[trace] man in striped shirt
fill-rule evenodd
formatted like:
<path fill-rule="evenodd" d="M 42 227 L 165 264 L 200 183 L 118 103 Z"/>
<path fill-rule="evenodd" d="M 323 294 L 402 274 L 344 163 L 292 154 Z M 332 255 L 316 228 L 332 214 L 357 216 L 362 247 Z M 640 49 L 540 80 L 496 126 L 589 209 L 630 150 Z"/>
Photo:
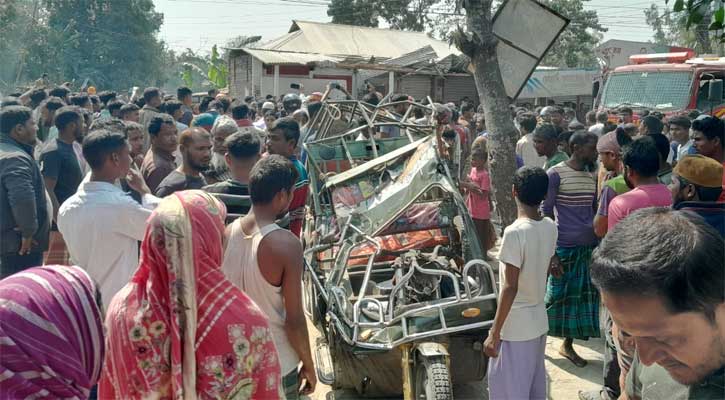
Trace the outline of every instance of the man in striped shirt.
<path fill-rule="evenodd" d="M 599 294 L 590 281 L 589 268 L 592 252 L 597 242 L 593 227 L 593 220 L 597 206 L 596 183 L 597 135 L 587 132 L 576 132 L 570 139 L 569 143 L 573 157 L 548 169 L 549 187 L 543 210 L 545 215 L 556 219 L 558 231 L 556 254 L 553 260 L 547 286 L 546 303 L 549 320 L 549 335 L 565 338 L 559 353 L 580 367 L 586 366 L 586 362 L 574 350 L 572 345 L 574 339 L 586 340 L 591 337 L 599 337 Z"/>
<path fill-rule="evenodd" d="M 300 134 L 300 128 L 298 123 L 291 116 L 277 119 L 267 135 L 266 142 L 267 151 L 270 155 L 275 154 L 283 156 L 289 159 L 298 171 L 298 178 L 295 184 L 293 198 L 289 207 L 289 213 L 290 219 L 289 230 L 298 237 L 300 237 L 305 213 L 305 206 L 309 185 L 309 181 L 306 169 L 303 164 L 299 161 L 295 155 L 295 151 L 298 145 Z"/>

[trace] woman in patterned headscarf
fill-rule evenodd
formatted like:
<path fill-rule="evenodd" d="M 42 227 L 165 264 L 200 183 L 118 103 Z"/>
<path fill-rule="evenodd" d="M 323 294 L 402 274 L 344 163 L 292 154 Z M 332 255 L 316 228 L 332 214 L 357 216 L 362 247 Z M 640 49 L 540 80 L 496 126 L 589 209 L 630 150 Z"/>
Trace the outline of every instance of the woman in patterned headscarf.
<path fill-rule="evenodd" d="M 201 191 L 176 192 L 161 202 L 150 219 L 143 245 L 140 265 L 129 283 L 111 301 L 107 315 L 107 355 L 99 388 L 99 398 L 136 399 L 185 399 L 189 398 L 238 399 L 279 399 L 280 367 L 266 318 L 249 298 L 226 279 L 220 269 L 225 212 L 223 204 Z"/>
<path fill-rule="evenodd" d="M 41 397 L 45 398 L 86 399 L 99 378 L 103 361 L 103 340 L 102 317 L 99 301 L 100 297 L 93 282 L 85 271 L 77 267 L 63 266 L 47 266 L 28 269 L 0 281 L 0 397 L 5 398 L 21 399 Z"/>

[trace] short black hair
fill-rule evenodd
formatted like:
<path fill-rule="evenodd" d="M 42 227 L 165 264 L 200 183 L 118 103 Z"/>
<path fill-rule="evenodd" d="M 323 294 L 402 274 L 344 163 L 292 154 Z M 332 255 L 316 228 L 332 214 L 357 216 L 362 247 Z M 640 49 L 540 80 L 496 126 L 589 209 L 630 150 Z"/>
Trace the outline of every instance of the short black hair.
<path fill-rule="evenodd" d="M 106 118 L 104 119 L 97 119 L 93 121 L 90 125 L 89 130 L 91 131 L 100 130 L 104 130 L 125 133 L 126 126 L 124 122 L 117 118 Z"/>
<path fill-rule="evenodd" d="M 54 97 L 58 97 L 62 99 L 65 99 L 71 91 L 66 87 L 62 86 L 58 86 L 49 91 L 49 96 Z"/>
<path fill-rule="evenodd" d="M 48 95 L 45 89 L 39 88 L 32 90 L 29 95 L 31 102 L 36 105 L 40 104 L 40 103 L 48 97 Z"/>
<path fill-rule="evenodd" d="M 220 100 L 213 100 L 208 103 L 208 106 L 207 111 L 212 110 L 218 111 L 223 113 L 223 109 L 224 107 Z"/>
<path fill-rule="evenodd" d="M 535 131 L 537 123 L 537 119 L 535 115 L 527 112 L 520 115 L 517 118 L 519 125 L 523 128 L 528 132 L 531 133 Z"/>
<path fill-rule="evenodd" d="M 244 102 L 246 103 L 250 103 L 254 101 L 255 100 L 254 96 L 247 96 L 244 98 Z"/>
<path fill-rule="evenodd" d="M 671 150 L 670 146 L 670 142 L 665 135 L 660 133 L 661 134 L 648 134 L 647 136 L 653 139 L 654 142 L 657 149 L 658 154 L 662 161 L 667 161 L 668 157 Z"/>
<path fill-rule="evenodd" d="M 122 105 L 120 109 L 120 115 L 122 118 L 126 116 L 125 115 L 135 111 L 139 111 L 139 107 L 136 104 L 132 103 L 127 103 L 129 104 Z"/>
<path fill-rule="evenodd" d="M 32 118 L 32 110 L 28 107 L 17 105 L 11 105 L 0 109 L 0 132 L 6 135 L 10 134 L 13 129 L 18 125 L 24 125 L 28 120 Z"/>
<path fill-rule="evenodd" d="M 128 122 L 123 122 L 124 126 L 124 130 L 123 131 L 127 139 L 129 134 L 129 133 L 133 131 L 138 131 L 142 133 L 143 135 L 143 126 L 139 123 L 131 121 L 126 121 Z"/>
<path fill-rule="evenodd" d="M 70 103 L 77 106 L 82 107 L 87 104 L 91 101 L 89 96 L 86 94 L 80 93 L 70 97 Z"/>
<path fill-rule="evenodd" d="M 200 113 L 205 113 L 208 109 L 210 103 L 214 100 L 212 97 L 208 96 L 204 96 L 201 100 L 199 105 L 199 109 Z"/>
<path fill-rule="evenodd" d="M 293 189 L 298 178 L 299 173 L 293 164 L 287 158 L 277 155 L 271 155 L 262 159 L 255 164 L 250 173 L 249 180 L 249 190 L 252 204 L 267 204 L 271 202 L 278 193 L 284 191 L 291 192 Z"/>
<path fill-rule="evenodd" d="M 657 117 L 652 115 L 648 115 L 642 119 L 641 124 L 647 128 L 649 134 L 661 134 L 663 130 L 663 124 L 661 120 Z"/>
<path fill-rule="evenodd" d="M 475 109 L 474 105 L 472 103 L 464 102 L 461 106 L 461 113 L 469 112 L 470 111 L 474 111 Z"/>
<path fill-rule="evenodd" d="M 62 131 L 71 123 L 78 122 L 82 117 L 79 106 L 65 106 L 56 111 L 54 119 L 54 123 L 58 130 Z"/>
<path fill-rule="evenodd" d="M 362 101 L 375 106 L 379 104 L 380 100 L 376 93 L 367 93 L 362 99 Z"/>
<path fill-rule="evenodd" d="M 126 104 L 121 101 L 117 100 L 112 100 L 107 104 L 106 108 L 108 112 L 112 114 L 116 111 L 120 111 L 123 106 Z"/>
<path fill-rule="evenodd" d="M 56 97 L 50 97 L 45 100 L 43 104 L 45 108 L 51 111 L 55 111 L 65 106 L 65 104 L 60 98 Z"/>
<path fill-rule="evenodd" d="M 270 129 L 270 132 L 276 130 L 282 130 L 287 141 L 293 140 L 296 146 L 299 141 L 300 135 L 300 128 L 298 122 L 291 117 L 282 117 L 284 118 L 277 119 L 273 125 Z"/>
<path fill-rule="evenodd" d="M 90 99 L 92 104 L 96 105 L 100 105 L 101 102 L 99 97 L 96 95 L 89 95 L 89 99 Z"/>
<path fill-rule="evenodd" d="M 148 127 L 148 131 L 151 136 L 157 136 L 161 129 L 164 124 L 175 125 L 175 123 L 173 119 L 170 115 L 166 114 L 156 114 L 151 120 Z"/>
<path fill-rule="evenodd" d="M 231 106 L 231 110 L 233 118 L 236 120 L 242 119 L 246 119 L 248 116 L 249 112 L 249 108 L 247 104 L 242 102 L 236 102 Z"/>
<path fill-rule="evenodd" d="M 192 90 L 186 86 L 182 86 L 177 89 L 177 97 L 179 101 L 181 101 L 188 96 L 192 95 Z"/>
<path fill-rule="evenodd" d="M 668 122 L 668 125 L 672 126 L 673 125 L 687 129 L 691 128 L 691 123 L 690 119 L 684 116 L 676 116 L 671 118 L 670 118 Z"/>
<path fill-rule="evenodd" d="M 230 98 L 226 96 L 223 96 L 216 100 L 219 104 L 221 108 L 220 112 L 221 111 L 224 114 L 226 114 L 231 106 L 232 102 Z"/>
<path fill-rule="evenodd" d="M 721 236 L 700 217 L 693 213 L 672 210 L 668 208 L 644 208 L 636 211 L 618 223 L 605 237 L 594 252 L 590 269 L 592 282 L 602 291 L 617 294 L 632 294 L 661 297 L 668 309 L 674 313 L 693 312 L 704 313 L 710 320 L 714 320 L 714 309 L 725 300 L 725 258 L 722 253 L 725 245 Z"/>
<path fill-rule="evenodd" d="M 517 170 L 513 178 L 513 185 L 517 193 L 517 199 L 522 203 L 529 206 L 537 206 L 543 201 L 547 194 L 549 181 L 547 173 L 540 167 L 523 166 Z"/>
<path fill-rule="evenodd" d="M 626 145 L 630 144 L 633 140 L 631 136 L 630 135 L 626 133 L 625 129 L 622 127 L 617 127 L 615 131 L 616 137 L 617 142 L 620 147 L 620 149 Z"/>
<path fill-rule="evenodd" d="M 2 108 L 12 106 L 21 106 L 22 104 L 17 97 L 9 96 L 8 96 L 1 99 L 0 100 L 0 108 Z"/>
<path fill-rule="evenodd" d="M 636 138 L 622 149 L 622 161 L 624 165 L 644 177 L 651 177 L 656 176 L 659 170 L 660 158 L 654 139 L 648 136 Z"/>
<path fill-rule="evenodd" d="M 310 119 L 311 122 L 315 117 L 322 107 L 322 103 L 318 101 L 316 102 L 312 102 L 308 104 L 307 108 Z"/>
<path fill-rule="evenodd" d="M 720 119 L 710 116 L 700 117 L 692 122 L 692 130 L 702 132 L 705 137 L 709 140 L 717 138 L 720 140 L 720 144 L 723 149 L 725 149 L 725 123 Z"/>
<path fill-rule="evenodd" d="M 183 104 L 180 101 L 176 100 L 169 100 L 164 103 L 164 112 L 170 115 L 172 115 L 178 110 L 180 110 Z"/>
<path fill-rule="evenodd" d="M 586 131 L 577 131 L 572 133 L 567 142 L 572 146 L 574 145 L 581 146 L 594 142 L 595 144 L 598 140 L 598 136 L 596 134 Z"/>
<path fill-rule="evenodd" d="M 617 110 L 617 114 L 626 114 L 633 115 L 633 111 L 631 108 L 627 107 L 622 107 Z"/>
<path fill-rule="evenodd" d="M 253 157 L 259 155 L 261 147 L 261 142 L 259 136 L 253 132 L 243 131 L 245 132 L 237 132 L 227 137 L 224 143 L 227 148 L 229 154 L 236 159 L 248 159 Z"/>
<path fill-rule="evenodd" d="M 107 157 L 111 154 L 118 151 L 128 145 L 124 133 L 102 129 L 92 131 L 89 135 L 84 138 L 82 148 L 83 157 L 91 168 L 95 170 L 102 168 Z"/>
<path fill-rule="evenodd" d="M 143 98 L 146 104 L 147 103 L 148 103 L 153 99 L 160 96 L 160 89 L 156 87 L 149 87 L 144 90 L 143 94 Z"/>
<path fill-rule="evenodd" d="M 534 133 L 534 137 L 538 137 L 545 140 L 554 141 L 558 141 L 558 132 L 556 128 L 552 124 L 544 123 L 535 128 Z"/>
<path fill-rule="evenodd" d="M 109 101 L 113 100 L 117 97 L 117 93 L 114 91 L 103 91 L 98 94 L 98 96 L 100 100 L 104 105 L 108 105 Z"/>
<path fill-rule="evenodd" d="M 212 97 L 212 93 L 218 92 L 218 89 L 214 88 L 207 90 L 207 94 L 211 97 Z"/>

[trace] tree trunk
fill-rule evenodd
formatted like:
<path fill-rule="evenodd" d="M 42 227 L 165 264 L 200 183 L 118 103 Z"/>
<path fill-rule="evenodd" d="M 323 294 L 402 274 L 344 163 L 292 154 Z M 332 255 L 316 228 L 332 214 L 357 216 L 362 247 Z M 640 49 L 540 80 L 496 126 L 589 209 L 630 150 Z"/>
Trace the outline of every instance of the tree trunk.
<path fill-rule="evenodd" d="M 488 149 L 492 182 L 492 191 L 503 228 L 509 225 L 516 219 L 517 213 L 516 206 L 512 196 L 512 178 L 516 171 L 515 146 L 518 136 L 518 132 L 514 125 L 509 108 L 510 101 L 506 93 L 499 67 L 496 50 L 497 39 L 492 33 L 491 0 L 469 0 L 464 2 L 467 16 L 468 34 L 459 31 L 455 38 L 456 43 L 460 50 L 469 57 L 474 69 L 474 77 L 489 133 L 487 145 Z"/>

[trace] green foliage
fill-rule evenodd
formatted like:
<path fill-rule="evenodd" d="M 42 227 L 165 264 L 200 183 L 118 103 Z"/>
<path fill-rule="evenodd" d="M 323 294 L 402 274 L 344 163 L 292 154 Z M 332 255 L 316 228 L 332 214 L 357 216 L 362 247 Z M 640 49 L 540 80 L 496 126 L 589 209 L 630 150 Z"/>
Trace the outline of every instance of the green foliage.
<path fill-rule="evenodd" d="M 654 43 L 665 46 L 679 46 L 693 48 L 698 54 L 712 53 L 711 40 L 713 33 L 708 31 L 710 20 L 716 20 L 717 16 L 706 13 L 699 17 L 700 23 L 689 29 L 687 25 L 690 18 L 685 11 L 677 12 L 673 10 L 662 10 L 653 3 L 648 10 L 644 11 L 646 23 L 654 29 Z"/>
<path fill-rule="evenodd" d="M 598 65 L 597 59 L 594 50 L 602 39 L 602 33 L 608 30 L 600 24 L 596 11 L 584 9 L 582 0 L 543 0 L 541 2 L 571 20 L 569 24 L 546 55 L 541 64 L 546 66 L 565 67 L 593 67 Z"/>
<path fill-rule="evenodd" d="M 702 43 L 703 34 L 700 32 L 708 30 L 712 32 L 712 36 L 721 43 L 725 43 L 725 0 L 674 0 L 672 10 L 677 13 L 682 12 L 684 15 L 684 29 L 690 31 L 694 31 Z M 670 0 L 664 0 L 669 4 Z"/>
<path fill-rule="evenodd" d="M 154 11 L 153 0 L 34 0 L 5 0 L 0 16 L 4 20 L 3 39 L 0 48 L 0 60 L 18 60 L 17 65 L 0 69 L 0 76 L 6 87 L 34 80 L 46 72 L 52 82 L 76 81 L 81 82 L 87 79 L 95 86 L 106 89 L 125 90 L 136 85 L 162 85 L 165 77 L 164 62 L 167 51 L 163 42 L 159 41 L 156 36 L 163 21 L 163 15 Z"/>
<path fill-rule="evenodd" d="M 379 0 L 331 0 L 327 13 L 331 17 L 333 23 L 373 27 L 378 27 L 380 19 L 384 21 L 394 29 L 422 31 L 429 27 L 432 17 L 428 12 L 440 0 L 421 0 L 401 1 Z"/>

